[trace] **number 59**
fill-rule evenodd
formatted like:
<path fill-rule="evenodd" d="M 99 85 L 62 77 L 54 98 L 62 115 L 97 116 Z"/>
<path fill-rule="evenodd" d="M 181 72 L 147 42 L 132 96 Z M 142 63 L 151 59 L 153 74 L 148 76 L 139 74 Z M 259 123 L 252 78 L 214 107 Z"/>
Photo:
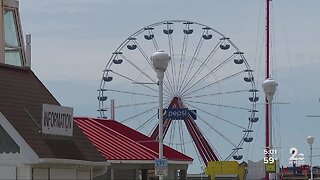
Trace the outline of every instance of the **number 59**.
<path fill-rule="evenodd" d="M 264 157 L 264 164 L 270 164 L 274 163 L 275 159 L 272 157 Z"/>

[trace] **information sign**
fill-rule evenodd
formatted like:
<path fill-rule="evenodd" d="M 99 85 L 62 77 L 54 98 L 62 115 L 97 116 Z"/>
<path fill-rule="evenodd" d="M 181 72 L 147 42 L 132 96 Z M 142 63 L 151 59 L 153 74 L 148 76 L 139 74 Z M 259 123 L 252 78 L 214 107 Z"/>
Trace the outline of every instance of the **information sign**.
<path fill-rule="evenodd" d="M 73 134 L 73 108 L 54 105 L 47 104 L 43 104 L 42 109 L 42 133 L 45 134 L 61 135 L 68 136 L 72 136 Z"/>

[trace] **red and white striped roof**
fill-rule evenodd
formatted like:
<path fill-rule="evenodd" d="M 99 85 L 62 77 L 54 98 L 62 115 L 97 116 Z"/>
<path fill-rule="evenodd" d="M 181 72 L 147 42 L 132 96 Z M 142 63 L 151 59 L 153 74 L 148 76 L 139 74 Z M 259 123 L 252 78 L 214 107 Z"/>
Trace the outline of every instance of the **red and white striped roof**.
<path fill-rule="evenodd" d="M 98 150 L 105 158 L 107 160 L 153 160 L 158 159 L 158 143 L 149 137 L 118 122 L 114 120 L 109 120 L 93 118 L 83 117 L 75 117 L 74 119 L 79 128 L 80 128 Z M 167 146 L 164 146 L 164 157 L 172 161 L 187 161 L 191 162 L 193 159 Z"/>

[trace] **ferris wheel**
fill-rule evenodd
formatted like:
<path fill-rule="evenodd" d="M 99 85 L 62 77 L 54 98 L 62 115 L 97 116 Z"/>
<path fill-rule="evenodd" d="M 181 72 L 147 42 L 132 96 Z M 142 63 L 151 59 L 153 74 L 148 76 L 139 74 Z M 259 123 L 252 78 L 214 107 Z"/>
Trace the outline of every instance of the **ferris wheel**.
<path fill-rule="evenodd" d="M 103 72 L 98 97 L 100 117 L 106 118 L 109 116 L 110 106 L 109 99 L 115 99 L 116 120 L 121 122 L 157 140 L 158 136 L 158 92 L 157 77 L 150 58 L 153 53 L 159 50 L 167 52 L 171 58 L 163 79 L 164 101 L 164 143 L 183 153 L 190 154 L 193 150 L 203 165 L 207 165 L 208 161 L 228 160 L 232 159 L 240 161 L 243 157 L 243 146 L 253 141 L 253 124 L 259 120 L 257 116 L 256 103 L 259 99 L 255 85 L 253 73 L 244 55 L 227 36 L 208 26 L 200 23 L 182 20 L 170 20 L 156 23 L 143 27 L 125 39 L 113 52 Z"/>

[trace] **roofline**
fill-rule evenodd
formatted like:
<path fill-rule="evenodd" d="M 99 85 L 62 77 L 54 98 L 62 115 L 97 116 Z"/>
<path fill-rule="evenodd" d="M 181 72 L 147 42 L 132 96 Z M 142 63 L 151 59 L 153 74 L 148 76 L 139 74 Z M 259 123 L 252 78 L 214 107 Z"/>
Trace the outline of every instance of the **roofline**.
<path fill-rule="evenodd" d="M 76 119 L 74 118 L 79 119 L 84 119 L 99 120 L 112 120 L 114 119 L 110 119 L 97 117 L 82 116 L 75 116 L 72 118 Z M 119 122 L 118 120 L 117 122 Z"/>
<path fill-rule="evenodd" d="M 61 106 L 60 102 L 57 99 L 49 90 L 36 75 L 32 70 L 30 67 L 24 67 L 26 66 L 19 67 L 21 66 L 16 66 L 8 64 L 4 64 L 0 63 L 0 67 L 6 68 L 9 69 L 14 69 L 19 71 L 23 71 L 31 73 L 37 80 L 41 86 L 45 88 L 47 90 L 47 94 L 48 92 L 60 107 Z"/>
<path fill-rule="evenodd" d="M 154 164 L 155 162 L 155 160 L 108 160 L 108 162 L 118 164 L 124 163 L 125 164 Z M 183 161 L 172 160 L 168 160 L 168 164 L 192 164 L 192 161 L 185 161 L 181 160 Z"/>
<path fill-rule="evenodd" d="M 24 159 L 22 160 L 29 164 L 38 163 L 39 161 L 39 157 L 35 152 L 29 145 L 25 140 L 12 125 L 4 115 L 0 112 L 0 124 L 4 129 L 20 148 L 20 153 L 23 155 Z"/>
<path fill-rule="evenodd" d="M 9 68 L 13 69 L 18 70 L 30 71 L 31 70 L 30 67 L 21 66 L 17 66 L 9 64 L 4 64 L 0 63 L 0 67 L 1 66 L 5 68 Z"/>
<path fill-rule="evenodd" d="M 168 163 L 171 164 L 191 164 L 194 162 L 192 161 L 181 161 L 173 160 L 169 160 Z"/>
<path fill-rule="evenodd" d="M 49 158 L 40 158 L 39 160 L 39 164 L 66 164 L 70 165 L 71 164 L 78 165 L 91 166 L 98 167 L 105 166 L 109 166 L 111 163 L 108 161 L 101 161 L 97 162 L 93 161 L 79 160 L 71 159 L 67 159 Z"/>

